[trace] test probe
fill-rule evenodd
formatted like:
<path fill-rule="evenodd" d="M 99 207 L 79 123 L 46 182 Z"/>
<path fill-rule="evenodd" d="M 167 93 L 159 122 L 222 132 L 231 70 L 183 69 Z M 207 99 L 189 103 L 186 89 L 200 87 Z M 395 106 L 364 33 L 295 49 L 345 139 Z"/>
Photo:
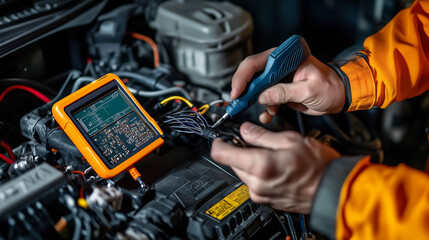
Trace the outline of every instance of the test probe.
<path fill-rule="evenodd" d="M 243 93 L 239 98 L 233 100 L 226 108 L 226 113 L 213 125 L 213 129 L 217 127 L 230 117 L 232 118 L 245 110 L 255 103 L 260 93 L 266 89 L 276 84 L 290 73 L 296 70 L 299 65 L 311 54 L 310 50 L 304 38 L 298 35 L 293 35 L 285 41 L 270 54 L 265 68 L 264 72 L 251 82 Z"/>

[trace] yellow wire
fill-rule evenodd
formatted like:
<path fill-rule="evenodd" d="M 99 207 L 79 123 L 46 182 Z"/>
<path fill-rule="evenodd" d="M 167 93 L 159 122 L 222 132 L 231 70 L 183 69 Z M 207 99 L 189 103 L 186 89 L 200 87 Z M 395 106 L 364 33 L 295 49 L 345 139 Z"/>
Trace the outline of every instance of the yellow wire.
<path fill-rule="evenodd" d="M 165 105 L 172 100 L 180 100 L 184 102 L 191 108 L 193 107 L 193 105 L 190 101 L 183 97 L 179 96 L 172 96 L 170 97 L 169 97 L 165 99 L 160 102 L 163 106 Z"/>
<path fill-rule="evenodd" d="M 205 104 L 201 106 L 198 110 L 202 116 L 203 115 L 209 110 L 210 107 L 209 104 Z"/>
<path fill-rule="evenodd" d="M 171 96 L 161 101 L 160 104 L 164 106 L 165 105 L 169 102 L 173 100 L 180 100 L 184 102 L 191 108 L 193 108 L 193 104 L 187 99 L 183 97 L 179 96 Z M 206 113 L 209 109 L 210 108 L 209 104 L 203 104 L 198 110 L 202 115 Z"/>

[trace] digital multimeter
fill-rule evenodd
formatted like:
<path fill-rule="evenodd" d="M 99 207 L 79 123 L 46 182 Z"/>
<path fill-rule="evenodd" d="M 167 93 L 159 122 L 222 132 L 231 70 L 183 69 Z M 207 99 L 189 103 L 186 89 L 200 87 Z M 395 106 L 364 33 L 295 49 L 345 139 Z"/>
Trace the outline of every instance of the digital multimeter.
<path fill-rule="evenodd" d="M 54 104 L 52 111 L 55 119 L 95 171 L 101 178 L 111 178 L 122 172 L 130 169 L 138 161 L 164 143 L 163 133 L 155 121 L 141 106 L 118 77 L 113 74 L 108 74 L 80 89 Z"/>

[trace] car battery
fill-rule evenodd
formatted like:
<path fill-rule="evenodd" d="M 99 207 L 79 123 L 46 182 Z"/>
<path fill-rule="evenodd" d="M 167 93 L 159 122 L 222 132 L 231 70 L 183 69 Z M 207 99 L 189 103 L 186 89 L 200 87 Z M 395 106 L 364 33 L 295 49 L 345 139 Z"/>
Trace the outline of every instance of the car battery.
<path fill-rule="evenodd" d="M 130 225 L 136 231 L 146 234 L 149 239 L 226 239 L 283 239 L 284 233 L 279 221 L 276 219 L 274 210 L 264 205 L 256 204 L 251 201 L 247 186 L 229 172 L 215 164 L 210 159 L 200 156 L 200 157 L 174 170 L 154 184 L 156 198 L 144 206 L 133 216 L 134 220 Z"/>

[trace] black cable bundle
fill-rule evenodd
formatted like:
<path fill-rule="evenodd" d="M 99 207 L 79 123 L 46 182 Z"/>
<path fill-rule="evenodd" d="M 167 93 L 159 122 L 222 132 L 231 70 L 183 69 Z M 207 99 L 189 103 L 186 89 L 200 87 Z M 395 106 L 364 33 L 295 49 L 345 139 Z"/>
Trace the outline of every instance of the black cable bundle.
<path fill-rule="evenodd" d="M 159 126 L 163 129 L 167 129 L 175 131 L 180 133 L 195 134 L 203 136 L 204 130 L 210 126 L 206 119 L 198 112 L 191 110 L 184 110 L 181 111 L 162 116 L 157 119 Z"/>

